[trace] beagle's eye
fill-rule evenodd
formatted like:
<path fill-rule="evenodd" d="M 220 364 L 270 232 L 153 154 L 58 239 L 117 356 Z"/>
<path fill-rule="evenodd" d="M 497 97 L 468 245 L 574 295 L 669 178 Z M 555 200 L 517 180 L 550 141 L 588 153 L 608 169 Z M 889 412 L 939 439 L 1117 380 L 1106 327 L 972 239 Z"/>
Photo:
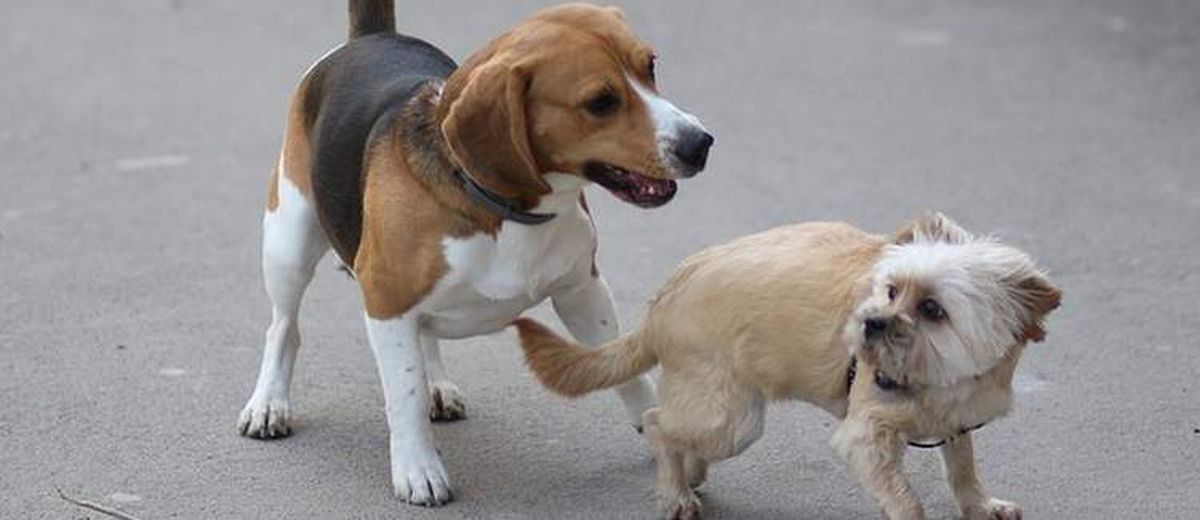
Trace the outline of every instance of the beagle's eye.
<path fill-rule="evenodd" d="M 919 303 L 918 310 L 925 319 L 935 322 L 939 322 L 947 318 L 945 310 L 933 299 L 926 298 Z"/>
<path fill-rule="evenodd" d="M 592 98 L 585 103 L 585 109 L 591 114 L 596 117 L 605 117 L 614 113 L 620 106 L 620 99 L 614 94 L 610 92 L 606 92 Z"/>
<path fill-rule="evenodd" d="M 653 55 L 651 55 L 648 61 L 647 68 L 647 74 L 651 82 L 656 82 L 656 77 L 655 68 L 657 57 Z"/>
<path fill-rule="evenodd" d="M 897 288 L 893 285 L 889 285 L 887 289 L 887 294 L 889 301 L 894 301 L 897 296 L 898 292 Z"/>

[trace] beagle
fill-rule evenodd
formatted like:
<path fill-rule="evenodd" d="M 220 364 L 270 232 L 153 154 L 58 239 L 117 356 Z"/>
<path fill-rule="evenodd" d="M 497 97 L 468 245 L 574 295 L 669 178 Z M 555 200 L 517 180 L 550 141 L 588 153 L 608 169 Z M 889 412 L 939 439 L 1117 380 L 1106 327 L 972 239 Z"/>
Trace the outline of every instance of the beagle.
<path fill-rule="evenodd" d="M 571 4 L 543 10 L 492 41 L 460 66 L 430 43 L 396 33 L 392 0 L 349 0 L 350 39 L 317 61 L 304 75 L 291 100 L 283 145 L 270 182 L 263 225 L 262 271 L 273 310 L 257 384 L 237 423 L 240 434 L 263 439 L 290 435 L 290 382 L 299 344 L 298 309 L 317 262 L 331 247 L 362 288 L 367 333 L 383 384 L 390 435 L 391 473 L 395 494 L 409 503 L 434 506 L 451 500 L 452 485 L 435 445 L 429 421 L 463 418 L 464 402 L 458 387 L 448 379 L 437 341 L 498 332 L 526 310 L 548 298 L 570 332 L 584 344 L 599 345 L 619 337 L 618 323 L 610 290 L 595 265 L 596 234 L 582 193 L 587 184 L 597 183 L 624 201 L 646 208 L 666 204 L 676 193 L 675 179 L 694 176 L 704 168 L 713 138 L 698 120 L 659 95 L 654 81 L 654 51 L 631 32 L 618 9 Z M 636 427 L 655 397 L 650 380 L 642 376 L 616 389 Z"/>

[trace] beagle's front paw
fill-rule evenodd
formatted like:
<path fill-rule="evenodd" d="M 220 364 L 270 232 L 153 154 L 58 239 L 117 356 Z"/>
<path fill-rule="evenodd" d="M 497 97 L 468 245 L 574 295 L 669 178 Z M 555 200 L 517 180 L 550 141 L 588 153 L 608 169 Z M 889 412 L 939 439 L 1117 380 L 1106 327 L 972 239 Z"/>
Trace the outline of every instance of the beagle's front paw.
<path fill-rule="evenodd" d="M 1023 516 L 1023 510 L 1018 504 L 998 499 L 992 498 L 974 507 L 969 508 L 965 513 L 965 517 L 969 520 L 1022 520 Z"/>
<path fill-rule="evenodd" d="M 240 414 L 237 424 L 237 432 L 243 436 L 260 439 L 274 439 L 289 436 L 292 432 L 290 422 L 291 416 L 289 403 L 287 399 L 275 398 L 265 398 L 255 395 L 248 402 Z"/>
<path fill-rule="evenodd" d="M 393 452 L 392 479 L 396 496 L 410 504 L 432 507 L 444 505 L 452 499 L 450 480 L 442 462 L 436 452 L 422 453 L 414 451 L 398 455 Z"/>
<path fill-rule="evenodd" d="M 460 390 L 453 382 L 446 380 L 431 382 L 429 386 L 430 396 L 430 419 L 436 422 L 445 421 L 453 421 L 466 418 L 466 411 L 465 400 Z"/>

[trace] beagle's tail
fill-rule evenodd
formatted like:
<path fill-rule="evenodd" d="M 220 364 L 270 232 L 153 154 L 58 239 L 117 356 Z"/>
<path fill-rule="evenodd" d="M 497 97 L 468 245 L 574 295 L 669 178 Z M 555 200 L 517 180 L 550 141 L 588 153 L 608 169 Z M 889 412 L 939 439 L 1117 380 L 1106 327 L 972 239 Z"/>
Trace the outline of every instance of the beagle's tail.
<path fill-rule="evenodd" d="M 542 384 L 558 394 L 569 397 L 578 397 L 590 392 L 615 386 L 647 371 L 657 364 L 657 357 L 637 331 L 593 349 L 589 349 L 561 337 L 540 323 L 529 318 L 520 318 L 512 323 L 518 330 L 520 342 L 525 354 L 527 364 Z"/>
<path fill-rule="evenodd" d="M 349 0 L 349 39 L 351 40 L 371 34 L 382 32 L 395 32 L 396 28 L 395 21 L 393 0 Z"/>

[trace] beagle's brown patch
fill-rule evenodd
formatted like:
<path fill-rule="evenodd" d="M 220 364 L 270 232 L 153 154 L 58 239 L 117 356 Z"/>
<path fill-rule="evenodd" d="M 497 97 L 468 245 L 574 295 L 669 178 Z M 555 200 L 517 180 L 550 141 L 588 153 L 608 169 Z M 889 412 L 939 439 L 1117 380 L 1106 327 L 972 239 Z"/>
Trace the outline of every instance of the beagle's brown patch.
<path fill-rule="evenodd" d="M 278 193 L 279 171 L 278 164 L 272 170 L 269 182 L 266 206 L 267 212 L 274 212 L 278 206 Z"/>
<path fill-rule="evenodd" d="M 399 146 L 392 143 L 382 143 L 371 150 L 365 184 L 362 236 L 353 267 L 363 291 L 365 311 L 374 319 L 386 319 L 402 315 L 428 295 L 448 268 L 442 252 L 442 238 L 454 231 L 456 219 L 448 218 L 445 206 L 431 202 L 437 200 L 436 189 L 420 181 L 410 168 Z"/>
<path fill-rule="evenodd" d="M 415 96 L 400 119 L 406 125 L 396 125 L 388 130 L 386 138 L 377 140 L 367 157 L 362 239 L 353 265 L 363 289 L 366 311 L 373 319 L 385 319 L 402 315 L 429 294 L 448 268 L 442 253 L 444 238 L 498 233 L 501 220 L 472 203 L 459 186 L 433 118 L 437 90 L 431 85 Z"/>
<path fill-rule="evenodd" d="M 274 212 L 279 206 L 279 182 L 285 177 L 305 198 L 311 198 L 311 180 L 310 163 L 311 147 L 308 136 L 311 123 L 304 108 L 304 100 L 308 91 L 309 78 L 305 78 L 291 98 L 280 157 L 272 171 L 269 183 L 266 205 L 267 212 Z M 280 170 L 282 166 L 282 177 Z"/>
<path fill-rule="evenodd" d="M 309 137 L 309 128 L 310 122 L 306 121 L 305 112 L 303 105 L 304 93 L 309 82 L 305 79 L 291 102 L 284 143 L 282 163 L 284 170 L 283 175 L 306 197 L 311 199 L 311 176 L 310 172 L 311 148 Z"/>

